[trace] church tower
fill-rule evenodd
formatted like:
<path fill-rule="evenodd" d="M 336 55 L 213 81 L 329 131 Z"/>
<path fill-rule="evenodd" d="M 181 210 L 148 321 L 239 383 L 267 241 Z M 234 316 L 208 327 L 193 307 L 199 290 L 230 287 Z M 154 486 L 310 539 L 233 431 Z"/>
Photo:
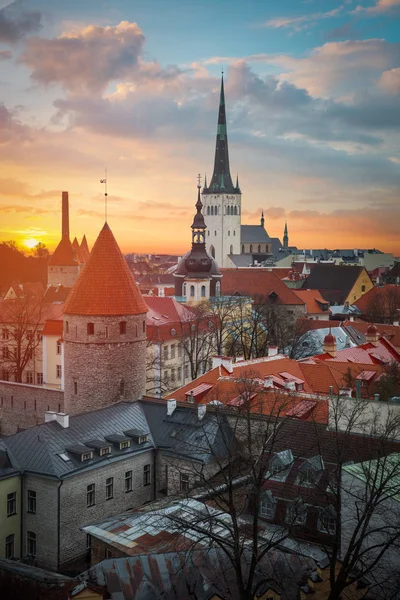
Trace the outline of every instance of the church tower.
<path fill-rule="evenodd" d="M 240 253 L 241 213 L 241 192 L 238 177 L 234 186 L 230 173 L 226 115 L 223 77 L 222 76 L 216 142 L 214 168 L 212 178 L 209 186 L 205 183 L 202 194 L 204 208 L 203 212 L 207 228 L 206 245 L 208 251 L 221 267 L 232 266 L 227 255 Z"/>
<path fill-rule="evenodd" d="M 182 257 L 178 264 L 174 274 L 175 282 L 175 296 L 184 298 L 187 303 L 198 303 L 220 295 L 221 277 L 216 260 L 210 256 L 206 249 L 206 231 L 207 229 L 202 211 L 202 204 L 200 196 L 200 192 L 201 186 L 199 181 L 196 208 L 196 213 L 191 227 L 192 231 L 192 249 Z"/>
<path fill-rule="evenodd" d="M 65 401 L 64 409 L 69 415 L 101 408 L 124 399 L 135 400 L 145 393 L 146 373 L 146 314 L 148 309 L 114 237 L 107 223 L 101 231 L 91 252 L 86 265 L 79 277 L 64 306 L 64 331 Z"/>
<path fill-rule="evenodd" d="M 285 222 L 284 234 L 283 239 L 283 246 L 284 248 L 288 248 L 289 240 L 288 236 L 288 232 L 287 223 Z"/>

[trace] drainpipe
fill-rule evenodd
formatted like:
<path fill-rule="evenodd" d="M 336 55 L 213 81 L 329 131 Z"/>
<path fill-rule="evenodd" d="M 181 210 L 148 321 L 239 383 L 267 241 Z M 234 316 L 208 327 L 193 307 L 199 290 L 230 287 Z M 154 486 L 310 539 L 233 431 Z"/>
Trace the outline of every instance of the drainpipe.
<path fill-rule="evenodd" d="M 60 532 L 61 526 L 60 528 L 61 521 L 60 508 L 61 504 L 60 499 L 60 490 L 63 483 L 63 479 L 62 481 L 60 478 L 58 488 L 57 509 L 57 564 L 57 571 L 59 571 L 60 564 L 61 538 L 61 530 Z"/>
<path fill-rule="evenodd" d="M 23 551 L 24 537 L 23 533 L 24 517 L 24 472 L 22 472 L 21 475 L 21 484 L 20 497 L 21 495 L 20 502 L 20 509 L 21 513 L 20 522 L 20 560 L 23 556 Z"/>

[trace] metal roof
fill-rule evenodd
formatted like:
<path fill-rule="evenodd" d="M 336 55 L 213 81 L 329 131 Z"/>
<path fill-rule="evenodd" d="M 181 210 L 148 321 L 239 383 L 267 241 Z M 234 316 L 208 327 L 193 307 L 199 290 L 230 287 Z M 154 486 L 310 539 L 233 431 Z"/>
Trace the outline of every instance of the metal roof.
<path fill-rule="evenodd" d="M 247 243 L 270 243 L 271 239 L 266 231 L 263 226 L 259 225 L 241 225 L 240 235 L 242 244 Z M 254 252 L 256 251 L 256 248 L 253 248 Z"/>

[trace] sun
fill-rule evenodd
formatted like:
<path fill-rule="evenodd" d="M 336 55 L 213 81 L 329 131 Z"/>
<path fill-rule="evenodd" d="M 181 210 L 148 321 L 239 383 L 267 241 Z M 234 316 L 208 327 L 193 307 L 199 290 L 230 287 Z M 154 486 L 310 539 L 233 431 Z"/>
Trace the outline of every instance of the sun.
<path fill-rule="evenodd" d="M 29 238 L 24 241 L 24 245 L 31 249 L 32 249 L 39 243 L 37 239 L 33 238 Z"/>

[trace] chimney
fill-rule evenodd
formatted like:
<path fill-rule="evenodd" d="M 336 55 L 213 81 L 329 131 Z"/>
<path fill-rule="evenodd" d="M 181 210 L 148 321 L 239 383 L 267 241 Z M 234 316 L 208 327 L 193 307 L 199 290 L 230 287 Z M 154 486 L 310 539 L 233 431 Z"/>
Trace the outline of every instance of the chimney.
<path fill-rule="evenodd" d="M 352 392 L 351 388 L 344 388 L 341 390 L 340 397 L 345 398 L 352 398 Z"/>
<path fill-rule="evenodd" d="M 197 414 L 198 412 L 198 420 L 202 420 L 204 417 L 206 413 L 206 409 L 207 409 L 206 405 L 200 405 L 202 404 L 198 405 Z"/>
<path fill-rule="evenodd" d="M 268 375 L 264 376 L 264 389 L 269 389 L 274 387 L 273 378 L 273 376 L 271 375 Z"/>
<path fill-rule="evenodd" d="M 291 391 L 296 391 L 296 385 L 294 381 L 285 381 L 285 389 Z"/>
<path fill-rule="evenodd" d="M 268 346 L 268 357 L 276 356 L 278 353 L 278 346 Z"/>
<path fill-rule="evenodd" d="M 352 315 L 351 314 L 349 318 L 350 322 L 354 322 L 354 316 Z"/>
<path fill-rule="evenodd" d="M 56 421 L 64 428 L 68 428 L 69 426 L 69 415 L 64 413 L 56 413 L 55 418 Z"/>
<path fill-rule="evenodd" d="M 335 336 L 333 336 L 330 332 L 329 334 L 325 336 L 323 343 L 323 352 L 326 353 L 330 354 L 333 358 L 336 357 L 337 351 L 337 345 Z"/>
<path fill-rule="evenodd" d="M 171 416 L 175 410 L 176 408 L 177 403 L 176 400 L 172 399 L 171 399 L 167 401 L 167 416 Z"/>
<path fill-rule="evenodd" d="M 57 417 L 57 413 L 54 411 L 45 411 L 45 423 L 52 422 L 50 421 L 55 421 Z"/>
<path fill-rule="evenodd" d="M 393 320 L 393 325 L 395 326 L 399 326 L 399 320 L 395 320 L 394 322 Z"/>
<path fill-rule="evenodd" d="M 69 227 L 69 198 L 68 191 L 63 191 L 62 194 L 62 238 L 65 234 L 69 239 L 70 234 Z"/>
<path fill-rule="evenodd" d="M 375 395 L 374 393 L 374 401 L 378 401 L 380 400 L 380 396 L 377 392 Z"/>
<path fill-rule="evenodd" d="M 231 357 L 219 356 L 213 356 L 212 359 L 212 367 L 213 369 L 219 366 L 223 366 L 229 373 L 233 373 L 233 358 Z"/>
<path fill-rule="evenodd" d="M 193 403 L 195 402 L 194 393 L 193 395 L 193 390 L 191 390 L 187 398 L 187 400 L 189 403 Z"/>
<path fill-rule="evenodd" d="M 333 398 L 333 387 L 331 384 L 329 387 L 329 394 L 330 398 Z"/>

